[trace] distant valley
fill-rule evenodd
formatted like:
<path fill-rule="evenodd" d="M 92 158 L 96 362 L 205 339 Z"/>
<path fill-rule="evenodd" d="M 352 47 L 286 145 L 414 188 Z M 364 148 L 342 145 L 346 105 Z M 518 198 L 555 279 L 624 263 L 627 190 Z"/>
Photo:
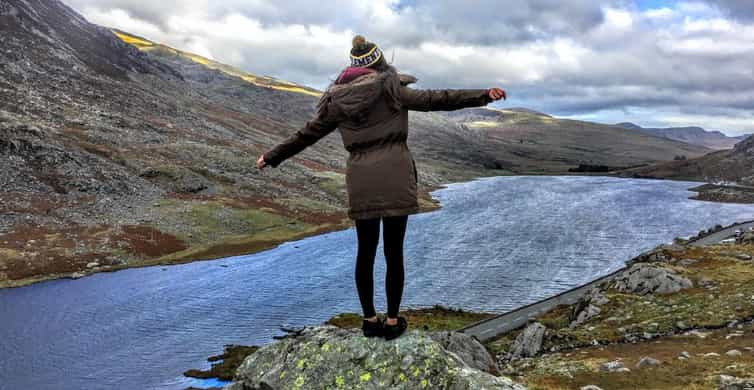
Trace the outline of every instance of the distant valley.
<path fill-rule="evenodd" d="M 628 129 L 635 130 L 649 134 L 705 147 L 718 150 L 723 149 L 732 149 L 737 143 L 742 141 L 748 137 L 747 135 L 732 137 L 726 135 L 718 131 L 709 131 L 699 127 L 682 127 L 660 128 L 644 128 L 632 123 L 621 123 L 616 125 Z"/>

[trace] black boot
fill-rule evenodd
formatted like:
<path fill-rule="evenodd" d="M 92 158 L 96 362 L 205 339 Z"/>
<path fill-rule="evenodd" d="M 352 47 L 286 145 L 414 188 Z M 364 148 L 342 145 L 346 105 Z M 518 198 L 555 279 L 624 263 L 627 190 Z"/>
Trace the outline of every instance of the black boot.
<path fill-rule="evenodd" d="M 384 333 L 384 324 L 382 320 L 378 318 L 376 322 L 369 321 L 364 318 L 362 326 L 363 335 L 366 337 L 382 337 Z"/>
<path fill-rule="evenodd" d="M 392 326 L 384 323 L 384 338 L 387 340 L 391 340 L 397 338 L 403 334 L 407 328 L 408 324 L 406 318 L 399 316 L 397 320 L 397 324 Z"/>

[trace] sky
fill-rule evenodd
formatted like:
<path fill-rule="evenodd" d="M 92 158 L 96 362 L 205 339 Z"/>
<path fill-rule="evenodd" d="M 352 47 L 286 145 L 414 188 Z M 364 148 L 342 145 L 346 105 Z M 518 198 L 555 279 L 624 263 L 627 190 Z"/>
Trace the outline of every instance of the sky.
<path fill-rule="evenodd" d="M 501 87 L 508 91 L 509 101 L 494 104 L 498 107 L 524 107 L 562 117 L 609 123 L 632 122 L 646 127 L 699 126 L 735 135 L 754 132 L 754 0 L 505 0 L 371 0 L 367 1 L 345 0 L 313 1 L 295 0 L 63 0 L 94 23 L 113 27 L 235 66 L 252 73 L 272 76 L 323 90 L 347 64 L 352 37 L 359 33 L 380 46 L 399 71 L 419 77 L 417 88 L 478 88 Z"/>

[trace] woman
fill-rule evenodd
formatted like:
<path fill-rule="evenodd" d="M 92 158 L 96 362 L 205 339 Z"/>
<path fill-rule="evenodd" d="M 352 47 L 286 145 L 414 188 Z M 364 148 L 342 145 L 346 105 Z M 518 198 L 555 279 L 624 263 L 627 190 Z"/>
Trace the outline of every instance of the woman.
<path fill-rule="evenodd" d="M 395 69 L 387 63 L 379 47 L 360 36 L 355 36 L 350 54 L 351 64 L 323 94 L 317 105 L 314 117 L 303 128 L 258 158 L 257 165 L 260 170 L 269 165 L 275 167 L 288 158 L 300 152 L 337 128 L 340 130 L 345 148 L 350 154 L 347 161 L 346 182 L 348 197 L 348 216 L 355 222 L 358 244 L 355 273 L 356 285 L 364 316 L 362 324 L 363 334 L 368 337 L 381 336 L 389 340 L 400 336 L 408 326 L 406 319 L 398 316 L 404 281 L 403 244 L 408 215 L 418 213 L 416 165 L 406 144 L 408 129 L 408 110 L 422 111 L 451 110 L 485 105 L 493 101 L 506 98 L 505 92 L 499 88 L 471 90 L 418 90 L 405 87 L 416 80 L 410 76 L 398 75 Z M 383 239 L 386 268 L 387 319 L 383 322 L 377 317 L 373 303 L 373 266 L 379 239 L 380 221 L 383 225 Z"/>

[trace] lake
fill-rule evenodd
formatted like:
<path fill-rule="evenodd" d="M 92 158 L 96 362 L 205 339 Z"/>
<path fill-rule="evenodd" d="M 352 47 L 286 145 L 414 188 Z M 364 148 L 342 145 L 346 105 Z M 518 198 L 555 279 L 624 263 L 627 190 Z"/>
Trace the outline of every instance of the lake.
<path fill-rule="evenodd" d="M 354 285 L 355 232 L 353 228 L 284 244 L 265 252 L 212 261 L 164 267 L 153 267 L 98 274 L 78 280 L 56 280 L 13 289 L 0 290 L 0 389 L 181 389 L 191 385 L 209 384 L 182 377 L 183 370 L 207 367 L 206 357 L 220 353 L 224 344 L 267 344 L 281 324 L 302 325 L 320 323 L 340 312 L 361 312 Z M 496 177 L 455 184 L 432 193 L 444 206 L 440 210 L 410 217 L 406 241 L 406 278 L 403 307 L 420 307 L 438 304 L 470 310 L 501 312 L 550 296 L 616 270 L 635 255 L 679 236 L 688 236 L 713 225 L 754 218 L 754 206 L 701 202 L 687 199 L 694 183 L 591 177 Z M 384 259 L 379 249 L 375 272 L 376 308 L 384 312 Z"/>

